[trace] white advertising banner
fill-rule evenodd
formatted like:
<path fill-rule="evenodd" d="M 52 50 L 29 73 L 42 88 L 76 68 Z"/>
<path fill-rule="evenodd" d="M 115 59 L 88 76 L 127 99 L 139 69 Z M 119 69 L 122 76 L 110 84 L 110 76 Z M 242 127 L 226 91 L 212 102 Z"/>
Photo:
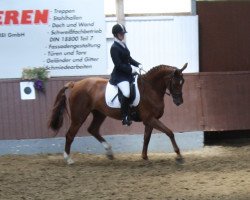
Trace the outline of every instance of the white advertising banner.
<path fill-rule="evenodd" d="M 51 76 L 70 76 L 93 75 L 98 75 L 107 74 L 107 63 L 105 31 L 104 0 L 24 0 L 20 1 L 12 0 L 0 0 L 0 7 L 0 78 L 21 78 L 22 68 L 33 67 L 44 67 L 49 70 Z"/>

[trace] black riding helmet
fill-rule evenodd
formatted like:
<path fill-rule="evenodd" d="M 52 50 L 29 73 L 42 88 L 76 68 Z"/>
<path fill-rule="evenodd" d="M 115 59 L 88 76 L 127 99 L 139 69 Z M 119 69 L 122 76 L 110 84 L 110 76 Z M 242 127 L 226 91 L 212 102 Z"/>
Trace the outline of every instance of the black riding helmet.
<path fill-rule="evenodd" d="M 117 24 L 113 26 L 112 30 L 112 34 L 116 37 L 118 33 L 127 33 L 125 26 L 121 24 Z"/>

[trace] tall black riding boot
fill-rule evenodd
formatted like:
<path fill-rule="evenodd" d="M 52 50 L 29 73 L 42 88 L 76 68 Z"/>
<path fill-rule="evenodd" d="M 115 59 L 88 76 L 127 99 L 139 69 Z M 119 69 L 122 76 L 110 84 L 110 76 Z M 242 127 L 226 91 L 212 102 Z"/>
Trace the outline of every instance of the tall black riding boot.
<path fill-rule="evenodd" d="M 121 101 L 121 108 L 122 120 L 122 124 L 125 125 L 130 126 L 132 123 L 131 118 L 130 120 L 129 109 L 129 98 L 128 98 L 124 96 L 122 96 Z"/>

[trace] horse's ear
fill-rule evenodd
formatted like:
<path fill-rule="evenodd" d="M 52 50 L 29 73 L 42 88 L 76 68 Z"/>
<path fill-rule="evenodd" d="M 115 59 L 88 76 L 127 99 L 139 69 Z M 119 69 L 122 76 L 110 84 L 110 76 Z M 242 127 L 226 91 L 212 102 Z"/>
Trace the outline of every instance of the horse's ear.
<path fill-rule="evenodd" d="M 180 72 L 184 71 L 187 67 L 188 63 L 184 63 L 186 64 L 180 69 Z"/>

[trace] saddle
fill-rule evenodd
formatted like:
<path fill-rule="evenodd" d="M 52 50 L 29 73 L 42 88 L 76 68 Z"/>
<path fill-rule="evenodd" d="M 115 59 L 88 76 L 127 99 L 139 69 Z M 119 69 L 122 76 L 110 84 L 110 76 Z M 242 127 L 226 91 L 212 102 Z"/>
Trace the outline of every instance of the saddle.
<path fill-rule="evenodd" d="M 112 108 L 121 108 L 121 107 L 120 101 L 122 93 L 116 85 L 112 85 L 108 82 L 106 87 L 105 96 L 106 105 Z M 130 98 L 129 98 L 131 110 L 131 117 L 134 121 L 139 117 L 132 117 L 136 114 L 132 111 L 134 111 L 134 107 L 136 107 L 139 103 L 140 99 L 140 95 L 137 82 L 138 76 L 136 76 L 135 79 L 135 81 L 130 84 Z M 137 116 L 137 114 L 135 115 Z"/>

